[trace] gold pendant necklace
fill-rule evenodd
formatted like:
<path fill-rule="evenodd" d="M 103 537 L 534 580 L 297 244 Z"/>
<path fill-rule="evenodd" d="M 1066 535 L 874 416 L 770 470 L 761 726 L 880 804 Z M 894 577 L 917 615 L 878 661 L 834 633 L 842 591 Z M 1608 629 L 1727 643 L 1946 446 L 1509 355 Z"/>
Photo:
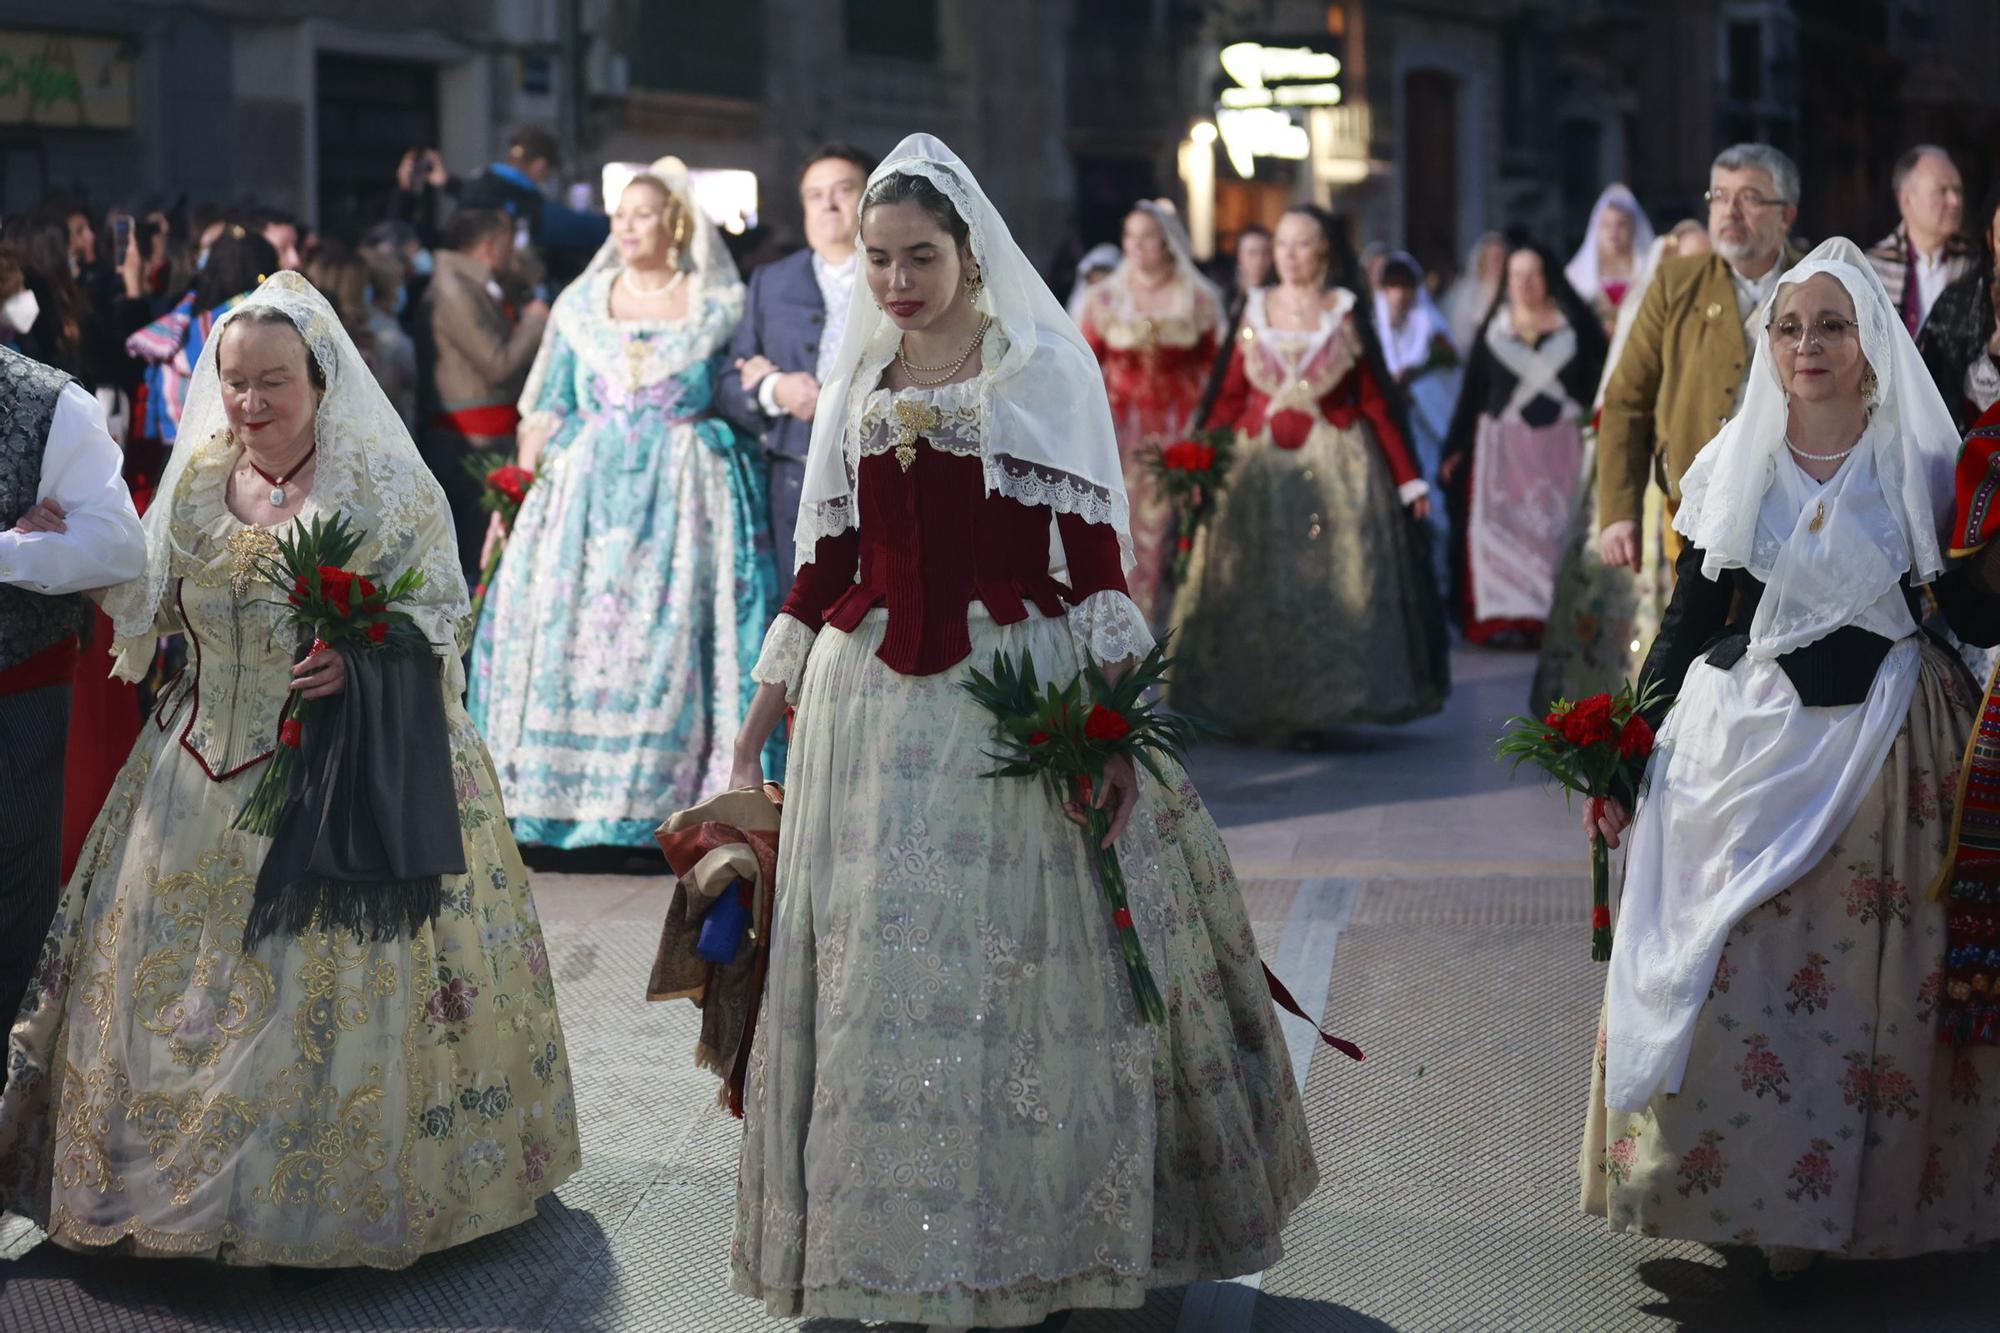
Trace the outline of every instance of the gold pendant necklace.
<path fill-rule="evenodd" d="M 1815 515 L 1809 524 L 1809 532 L 1816 533 L 1821 530 L 1826 520 L 1826 514 L 1824 500 L 1816 501 Z"/>

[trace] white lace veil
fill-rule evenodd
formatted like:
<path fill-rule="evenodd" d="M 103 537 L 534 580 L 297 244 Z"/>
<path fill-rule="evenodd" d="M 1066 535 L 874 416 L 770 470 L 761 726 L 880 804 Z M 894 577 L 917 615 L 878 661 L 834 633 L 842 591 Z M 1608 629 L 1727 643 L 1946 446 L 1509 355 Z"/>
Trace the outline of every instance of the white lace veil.
<path fill-rule="evenodd" d="M 1092 247 L 1079 262 L 1071 293 L 1065 305 L 1066 310 L 1074 322 L 1081 323 L 1085 301 L 1092 287 L 1089 278 L 1092 273 L 1107 273 L 1116 269 L 1121 260 L 1121 248 L 1107 241 Z"/>
<path fill-rule="evenodd" d="M 1155 221 L 1174 260 L 1178 279 L 1187 284 L 1198 300 L 1205 294 L 1213 306 L 1219 309 L 1221 302 L 1219 290 L 1200 269 L 1192 252 L 1191 239 L 1176 209 L 1167 200 L 1141 200 L 1134 205 L 1133 211 L 1145 213 Z"/>
<path fill-rule="evenodd" d="M 301 274 L 280 271 L 219 319 L 190 377 L 177 443 L 143 523 L 147 550 L 146 567 L 138 578 L 110 589 L 102 605 L 115 624 L 117 657 L 113 672 L 125 680 L 139 680 L 152 661 L 161 610 L 176 556 L 186 562 L 203 558 L 181 547 L 174 531 L 174 517 L 186 499 L 184 488 L 197 484 L 225 484 L 238 449 L 225 418 L 216 359 L 228 326 L 249 311 L 274 308 L 292 322 L 321 370 L 327 385 L 315 417 L 316 452 L 313 487 L 299 514 L 301 520 L 341 512 L 367 536 L 354 560 L 357 568 L 388 581 L 409 567 L 421 570 L 425 579 L 414 604 L 402 604 L 447 663 L 448 688 L 460 672 L 459 628 L 470 610 L 447 504 L 439 484 L 418 454 L 406 426 L 384 394 L 326 299 Z"/>
<path fill-rule="evenodd" d="M 635 180 L 649 176 L 662 182 L 683 208 L 689 220 L 689 234 L 680 254 L 680 266 L 689 276 L 689 318 L 698 318 L 706 300 L 717 292 L 740 291 L 744 284 L 719 230 L 703 212 L 694 193 L 688 169 L 679 157 L 669 156 L 657 160 Z M 528 429 L 541 397 L 558 328 L 574 347 L 588 344 L 575 327 L 575 320 L 587 314 L 599 274 L 625 267 L 615 237 L 608 237 L 580 276 L 559 294 L 517 406 Z"/>
<path fill-rule="evenodd" d="M 1113 527 L 1128 571 L 1133 563 L 1128 506 L 1107 397 L 1098 365 L 1077 327 L 1012 237 L 1004 221 L 962 161 L 936 137 L 919 133 L 906 138 L 871 176 L 862 207 L 882 182 L 895 175 L 921 175 L 948 198 L 969 226 L 971 247 L 985 287 L 977 305 L 995 321 L 1003 346 L 987 341 L 978 397 L 979 432 L 987 491 Z M 900 331 L 864 290 L 851 302 L 840 346 L 817 406 L 796 530 L 797 564 L 809 563 L 820 539 L 860 524 L 856 495 L 862 407 L 897 349 Z"/>
<path fill-rule="evenodd" d="M 1431 347 L 1436 335 L 1450 336 L 1449 324 L 1433 298 L 1424 279 L 1426 270 L 1408 251 L 1396 250 L 1384 255 L 1384 264 L 1400 262 L 1416 273 L 1415 301 L 1402 326 L 1397 328 L 1391 319 L 1388 297 L 1379 285 L 1375 288 L 1373 317 L 1385 364 L 1391 375 L 1398 375 L 1407 367 L 1425 365 L 1431 354 Z"/>
<path fill-rule="evenodd" d="M 1573 288 L 1586 303 L 1594 301 L 1601 293 L 1602 276 L 1598 251 L 1598 228 L 1604 212 L 1616 206 L 1626 212 L 1633 222 L 1632 254 L 1635 280 L 1640 259 L 1654 242 L 1654 229 L 1630 188 L 1621 183 L 1613 183 L 1604 189 L 1593 206 L 1582 244 L 1565 267 L 1565 274 Z"/>
<path fill-rule="evenodd" d="M 1782 533 L 1759 521 L 1779 467 L 1794 466 L 1786 455 L 1787 403 L 1767 337 L 1759 334 L 1743 408 L 1699 454 L 1684 479 L 1675 527 L 1706 554 L 1702 573 L 1713 580 L 1726 568 L 1747 568 L 1768 584 L 1751 629 L 1752 649 L 1771 656 L 1804 645 L 1854 620 L 1886 590 L 1906 574 L 1914 586 L 1932 581 L 1944 569 L 1939 536 L 1949 525 L 1960 435 L 1882 282 L 1859 248 L 1843 237 L 1826 240 L 1781 278 L 1758 323 L 1767 323 L 1784 289 L 1822 272 L 1838 279 L 1854 303 L 1862 351 L 1878 382 L 1869 425 L 1843 470 L 1863 482 L 1872 467 L 1873 485 L 1838 486 L 1840 475 L 1825 485 L 1830 510 L 1820 532 L 1806 535 L 1806 524 Z"/>

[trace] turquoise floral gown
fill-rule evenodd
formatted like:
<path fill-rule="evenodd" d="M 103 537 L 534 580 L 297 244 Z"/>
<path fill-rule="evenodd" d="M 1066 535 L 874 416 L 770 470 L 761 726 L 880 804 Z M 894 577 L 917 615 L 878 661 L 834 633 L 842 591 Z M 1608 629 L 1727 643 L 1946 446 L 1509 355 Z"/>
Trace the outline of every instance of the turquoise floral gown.
<path fill-rule="evenodd" d="M 662 817 L 727 787 L 736 732 L 756 685 L 750 673 L 779 600 L 767 526 L 763 470 L 756 444 L 713 413 L 715 376 L 744 304 L 740 282 L 691 291 L 687 315 L 674 321 L 612 319 L 609 304 L 616 269 L 604 269 L 575 283 L 558 299 L 540 366 L 525 397 L 523 430 L 552 430 L 489 593 L 472 656 L 470 711 L 491 748 L 517 838 L 539 846 L 649 846 Z"/>

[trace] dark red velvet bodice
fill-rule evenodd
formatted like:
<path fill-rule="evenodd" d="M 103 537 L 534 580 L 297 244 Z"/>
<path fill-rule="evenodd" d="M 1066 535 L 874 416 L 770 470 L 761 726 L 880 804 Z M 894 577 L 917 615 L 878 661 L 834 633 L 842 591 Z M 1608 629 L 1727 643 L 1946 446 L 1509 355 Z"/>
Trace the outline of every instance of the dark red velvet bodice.
<path fill-rule="evenodd" d="M 1049 510 L 986 492 L 981 459 L 944 453 L 919 440 L 912 466 L 906 472 L 893 451 L 865 456 L 859 464 L 859 527 L 819 540 L 812 561 L 800 568 L 782 611 L 814 629 L 827 625 L 850 632 L 873 607 L 887 607 L 888 632 L 877 656 L 903 675 L 927 675 L 949 670 L 971 654 L 966 609 L 978 600 L 998 624 L 1024 621 L 1029 604 L 1051 618 L 1097 592 L 1126 590 L 1115 530 L 1068 513 L 1055 516 L 1067 561 L 1068 585 L 1049 573 Z"/>

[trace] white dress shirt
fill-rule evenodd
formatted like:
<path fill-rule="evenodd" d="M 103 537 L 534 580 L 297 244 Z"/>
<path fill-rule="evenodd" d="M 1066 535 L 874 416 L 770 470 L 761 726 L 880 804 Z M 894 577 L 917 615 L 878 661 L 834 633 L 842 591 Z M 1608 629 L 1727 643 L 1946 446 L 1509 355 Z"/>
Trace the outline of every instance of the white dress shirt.
<path fill-rule="evenodd" d="M 858 277 L 859 249 L 840 265 L 829 265 L 816 251 L 811 255 L 811 266 L 822 298 L 825 314 L 818 345 L 814 376 L 824 385 L 840 343 Z M 768 417 L 784 415 L 776 400 L 776 388 L 780 372 L 768 375 L 758 384 L 757 395 L 759 405 Z"/>
<path fill-rule="evenodd" d="M 1919 301 L 1919 327 L 1927 320 L 1932 307 L 1952 278 L 1947 248 L 1941 245 L 1934 256 L 1926 256 L 1912 246 L 1913 259 L 1908 279 L 1916 282 Z"/>
<path fill-rule="evenodd" d="M 140 521 L 122 475 L 122 452 L 107 432 L 102 409 L 93 396 L 74 382 L 64 387 L 51 420 L 36 501 L 54 499 L 65 511 L 66 532 L 0 531 L 0 581 L 45 595 L 62 595 L 112 586 L 138 577 L 145 567 L 145 544 Z"/>

